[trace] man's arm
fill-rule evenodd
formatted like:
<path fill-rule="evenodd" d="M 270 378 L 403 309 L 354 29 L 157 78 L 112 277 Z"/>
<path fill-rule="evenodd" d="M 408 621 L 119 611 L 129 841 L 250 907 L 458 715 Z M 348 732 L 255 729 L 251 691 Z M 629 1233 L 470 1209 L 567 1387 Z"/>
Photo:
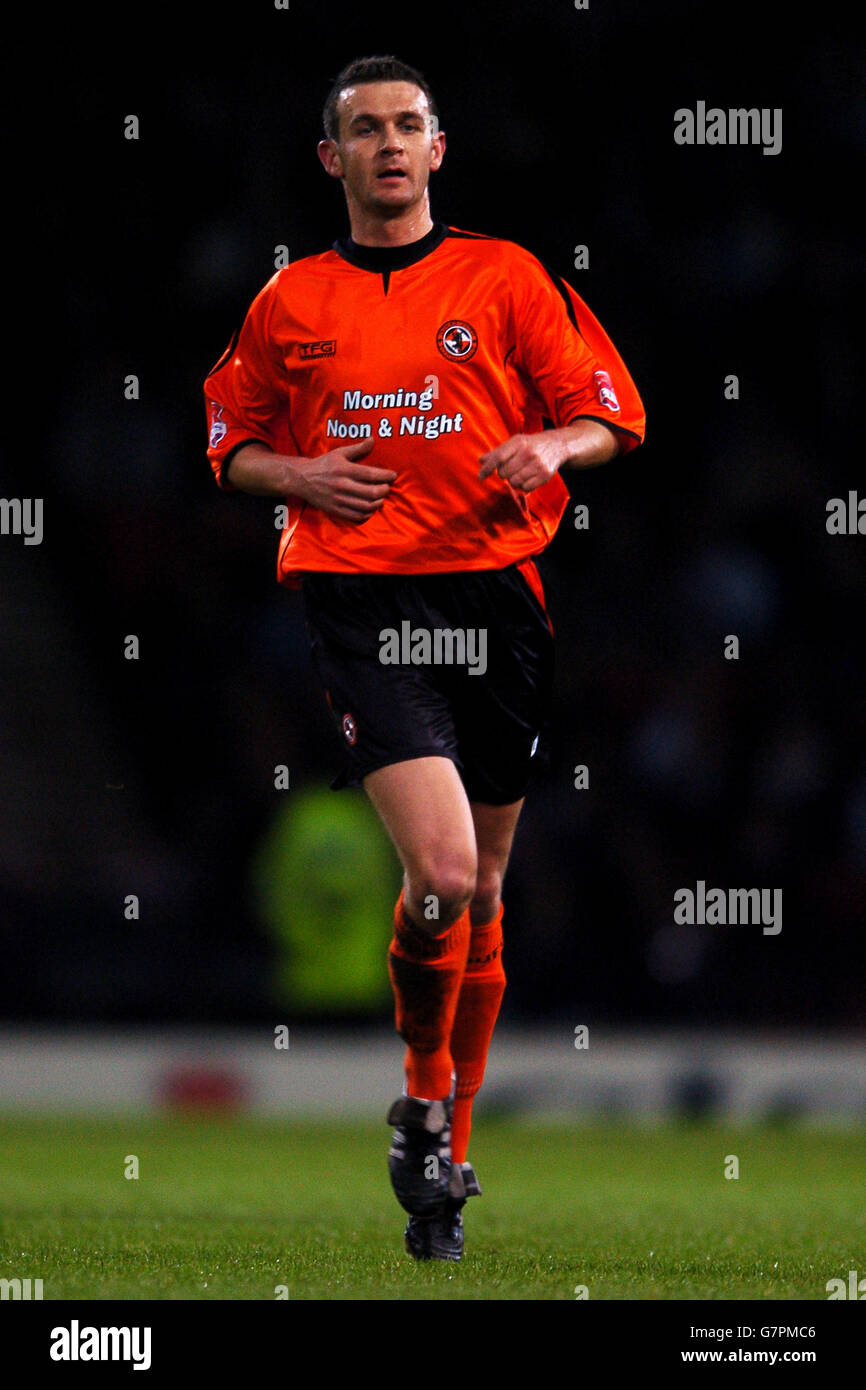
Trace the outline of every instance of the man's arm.
<path fill-rule="evenodd" d="M 621 451 L 621 445 L 614 429 L 591 419 L 580 419 L 567 426 L 534 434 L 514 436 L 481 457 L 479 477 L 486 478 L 496 471 L 517 490 L 529 492 L 547 482 L 562 468 L 581 468 L 597 466 L 609 461 Z"/>
<path fill-rule="evenodd" d="M 293 495 L 336 519 L 360 525 L 381 508 L 397 476 L 395 472 L 359 462 L 372 448 L 375 441 L 369 437 L 356 444 L 344 446 L 312 459 L 277 454 L 262 444 L 251 443 L 240 448 L 231 458 L 226 476 L 232 487 L 255 495 L 285 498 Z"/>
<path fill-rule="evenodd" d="M 558 469 L 594 467 L 632 449 L 643 440 L 644 410 L 628 371 L 605 330 L 572 288 L 523 249 L 511 243 L 507 253 L 508 289 L 502 300 L 508 308 L 508 338 L 515 346 L 511 366 L 530 383 L 544 411 L 556 428 L 538 433 L 514 435 L 483 456 L 479 477 L 486 478 L 496 471 L 517 490 L 529 492 L 551 480 Z"/>
<path fill-rule="evenodd" d="M 223 478 L 234 489 L 261 496 L 285 497 L 291 495 L 304 499 L 304 478 L 301 470 L 305 460 L 275 453 L 265 445 L 250 443 L 240 448 L 233 455 L 227 467 L 223 466 Z"/>

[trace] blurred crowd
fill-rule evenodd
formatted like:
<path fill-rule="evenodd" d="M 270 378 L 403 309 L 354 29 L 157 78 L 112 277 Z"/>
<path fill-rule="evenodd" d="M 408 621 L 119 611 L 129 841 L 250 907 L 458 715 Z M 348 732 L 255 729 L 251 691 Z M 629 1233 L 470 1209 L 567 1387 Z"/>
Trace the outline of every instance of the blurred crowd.
<path fill-rule="evenodd" d="M 861 56 L 827 33 L 767 74 L 735 40 L 690 27 L 689 7 L 623 7 L 619 25 L 552 7 L 548 18 L 481 5 L 461 12 L 461 54 L 444 33 L 391 45 L 356 16 L 337 34 L 319 17 L 292 14 L 294 41 L 276 59 L 251 31 L 233 44 L 230 67 L 176 51 L 75 86 L 74 121 L 59 139 L 37 235 L 62 249 L 51 263 L 52 333 L 62 360 L 27 451 L 4 467 L 4 496 L 45 496 L 45 541 L 37 548 L 3 536 L 1 601 L 0 1008 L 7 1019 L 253 1021 L 292 995 L 293 902 L 302 935 L 305 873 L 270 856 L 279 914 L 255 886 L 254 863 L 292 797 L 324 787 L 339 767 L 340 746 L 310 664 L 299 596 L 276 587 L 274 511 L 268 501 L 217 491 L 206 457 L 202 382 L 285 243 L 292 258 L 323 249 L 347 230 L 343 199 L 314 156 L 323 99 L 338 67 L 364 51 L 394 51 L 423 70 L 437 93 L 449 151 L 432 188 L 434 217 L 523 243 L 577 288 L 614 337 L 648 405 L 648 443 L 629 458 L 567 479 L 573 501 L 589 506 L 588 530 L 564 523 L 540 566 L 558 642 L 553 727 L 523 814 L 506 888 L 507 1018 L 849 1027 L 866 1022 L 862 982 L 866 960 L 865 538 L 827 535 L 826 504 L 862 477 L 854 428 L 864 258 L 834 199 L 866 143 Z M 675 147 L 672 111 L 697 99 L 785 108 L 783 153 Z M 784 930 L 773 938 L 756 926 L 677 926 L 672 895 L 701 879 L 709 886 L 783 888 Z M 341 1018 L 354 1007 L 336 988 L 331 1012 L 323 992 L 318 1013 Z M 122 116 L 140 112 L 141 139 L 124 142 Z M 388 1014 L 373 992 L 355 1005 L 374 1018 Z M 274 788 L 277 764 L 290 768 L 290 790 Z M 589 269 L 574 269 L 575 246 L 589 247 Z M 139 400 L 124 397 L 128 374 L 139 376 Z M 124 659 L 127 636 L 139 637 L 139 659 Z M 727 636 L 739 637 L 739 659 L 725 659 Z M 575 788 L 575 766 L 588 767 L 589 787 Z M 738 398 L 725 399 L 728 375 L 738 376 Z"/>

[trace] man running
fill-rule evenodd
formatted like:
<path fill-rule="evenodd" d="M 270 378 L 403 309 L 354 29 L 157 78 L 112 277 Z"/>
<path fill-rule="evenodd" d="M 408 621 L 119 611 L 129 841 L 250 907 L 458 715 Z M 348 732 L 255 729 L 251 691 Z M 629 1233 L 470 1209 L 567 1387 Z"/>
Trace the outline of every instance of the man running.
<path fill-rule="evenodd" d="M 240 330 L 204 383 L 210 426 L 209 455 L 219 486 L 272 497 L 287 505 L 278 558 L 278 581 L 302 592 L 314 661 L 345 748 L 346 764 L 334 786 L 363 786 L 394 842 L 404 870 L 389 956 L 398 1031 L 406 1044 L 404 1093 L 391 1108 L 390 1178 L 408 1217 L 405 1244 L 415 1258 L 461 1259 L 463 1247 L 462 1205 L 481 1190 L 467 1156 L 471 1119 L 505 985 L 502 957 L 502 885 L 551 691 L 553 638 L 535 558 L 553 537 L 569 498 L 559 470 L 600 465 L 642 442 L 645 419 L 638 392 L 608 335 L 572 288 L 516 243 L 457 229 L 431 217 L 428 186 L 446 151 L 435 102 L 423 75 L 392 56 L 358 59 L 341 72 L 327 98 L 319 156 L 327 173 L 344 185 L 351 235 L 277 272 L 256 297 Z"/>

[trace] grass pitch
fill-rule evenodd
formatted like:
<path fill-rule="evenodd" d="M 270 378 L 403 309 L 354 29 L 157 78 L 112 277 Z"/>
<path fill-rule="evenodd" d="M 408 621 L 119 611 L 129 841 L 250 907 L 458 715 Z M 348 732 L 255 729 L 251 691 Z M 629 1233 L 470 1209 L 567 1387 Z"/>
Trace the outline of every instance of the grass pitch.
<path fill-rule="evenodd" d="M 44 1299 L 272 1300 L 283 1285 L 291 1299 L 442 1299 L 573 1300 L 582 1285 L 591 1299 L 827 1299 L 826 1280 L 866 1268 L 866 1132 L 695 1125 L 631 1128 L 624 1125 L 567 1126 L 479 1119 L 471 1153 L 485 1193 L 466 1207 L 467 1249 L 463 1264 L 415 1264 L 402 1250 L 403 1218 L 387 1184 L 386 1155 L 389 1133 L 385 1125 L 271 1123 L 246 1119 L 15 1119 L 0 1123 L 0 1277 L 43 1278 Z M 731 1155 L 739 1160 L 739 1178 L 725 1178 Z"/>

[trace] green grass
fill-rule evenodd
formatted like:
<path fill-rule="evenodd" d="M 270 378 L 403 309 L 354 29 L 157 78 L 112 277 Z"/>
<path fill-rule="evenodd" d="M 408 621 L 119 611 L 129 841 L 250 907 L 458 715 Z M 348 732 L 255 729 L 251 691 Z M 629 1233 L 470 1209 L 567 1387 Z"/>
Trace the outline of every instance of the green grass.
<path fill-rule="evenodd" d="M 48 1299 L 274 1299 L 276 1285 L 288 1285 L 290 1299 L 574 1299 L 576 1285 L 586 1285 L 590 1299 L 821 1299 L 828 1279 L 866 1268 L 866 1133 L 854 1131 L 671 1125 L 645 1129 L 618 1125 L 572 1126 L 482 1121 L 473 1136 L 473 1158 L 486 1194 L 467 1205 L 467 1253 L 462 1265 L 416 1265 L 402 1252 L 402 1218 L 386 1180 L 386 1126 L 271 1123 L 246 1119 L 5 1119 L 0 1126 L 0 1277 L 42 1278 Z M 740 1179 L 724 1178 L 725 1156 L 739 1156 Z M 139 1158 L 139 1179 L 123 1177 L 127 1154 Z"/>

